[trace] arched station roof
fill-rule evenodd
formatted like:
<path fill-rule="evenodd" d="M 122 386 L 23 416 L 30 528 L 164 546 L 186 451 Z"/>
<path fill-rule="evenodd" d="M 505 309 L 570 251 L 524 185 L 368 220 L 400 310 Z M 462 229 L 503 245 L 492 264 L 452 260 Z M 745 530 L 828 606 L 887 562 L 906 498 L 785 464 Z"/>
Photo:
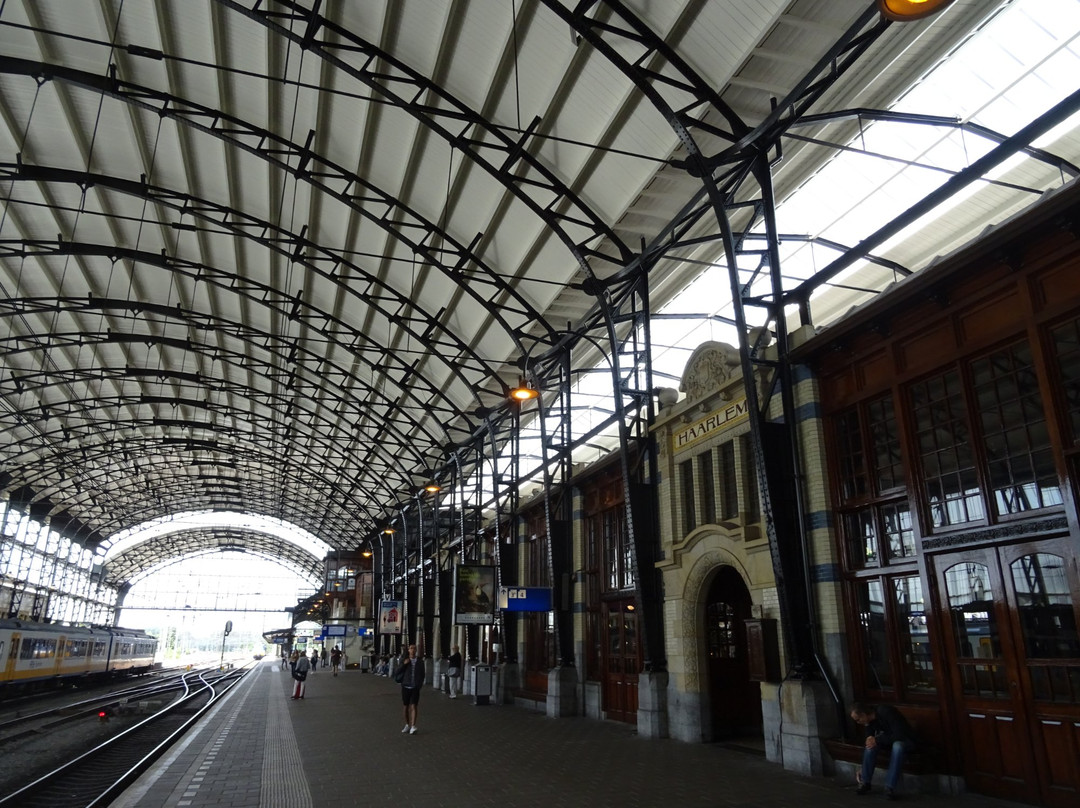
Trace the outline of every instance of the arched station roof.
<path fill-rule="evenodd" d="M 10 0 L 0 6 L 0 439 L 0 494 L 92 548 L 144 521 L 191 509 L 261 514 L 289 522 L 341 549 L 353 548 L 394 515 L 427 478 L 478 468 L 506 439 L 513 412 L 506 395 L 524 372 L 540 381 L 552 366 L 587 372 L 628 332 L 623 301 L 646 278 L 652 312 L 671 300 L 708 266 L 725 263 L 724 240 L 749 259 L 763 207 L 741 184 L 764 156 L 773 168 L 768 191 L 777 202 L 789 199 L 847 150 L 897 168 L 917 163 L 943 177 L 931 194 L 914 193 L 840 235 L 792 223 L 789 243 L 812 242 L 834 255 L 804 273 L 786 273 L 780 311 L 799 309 L 817 326 L 1071 179 L 1080 149 L 1075 131 L 1076 97 L 1047 97 L 1045 113 L 1016 121 L 1009 132 L 967 127 L 964 117 L 930 119 L 885 112 L 1006 7 L 1038 5 L 1022 0 L 956 0 L 937 16 L 913 23 L 890 23 L 870 0 L 721 1 L 415 0 L 351 3 L 274 0 Z M 160 539 L 169 548 L 130 550 L 109 563 L 112 581 L 176 553 L 235 542 L 310 568 L 311 559 L 248 532 L 190 530 Z M 864 129 L 891 116 L 911 126 L 963 131 L 972 153 L 876 153 Z M 730 300 L 701 300 L 701 317 L 727 322 Z M 962 192 L 965 201 L 936 221 L 931 203 Z M 1046 34 L 1047 59 L 1071 56 L 1070 46 Z M 1043 152 L 1032 145 L 1053 129 L 1055 148 Z M 748 265 L 740 282 L 756 284 L 760 266 Z M 725 233 L 715 214 L 722 207 L 735 231 Z"/>

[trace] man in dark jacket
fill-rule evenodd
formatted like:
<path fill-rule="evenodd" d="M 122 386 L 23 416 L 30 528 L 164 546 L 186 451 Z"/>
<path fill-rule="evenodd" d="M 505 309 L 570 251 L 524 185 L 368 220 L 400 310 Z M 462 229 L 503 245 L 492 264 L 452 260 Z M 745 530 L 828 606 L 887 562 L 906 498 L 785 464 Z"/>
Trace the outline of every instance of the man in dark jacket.
<path fill-rule="evenodd" d="M 915 739 L 910 725 L 896 709 L 888 705 L 875 706 L 856 702 L 851 708 L 851 719 L 865 728 L 866 738 L 857 794 L 862 795 L 869 793 L 879 750 L 886 750 L 891 755 L 885 783 L 885 797 L 890 800 L 896 799 L 896 789 L 902 770 L 905 755 L 915 749 Z"/>
<path fill-rule="evenodd" d="M 402 688 L 402 696 L 405 724 L 402 733 L 414 734 L 418 731 L 416 725 L 418 714 L 418 706 L 421 688 L 424 683 L 426 674 L 424 660 L 417 657 L 417 648 L 415 644 L 408 646 L 407 656 L 403 657 L 401 664 L 395 678 L 400 675 L 400 681 Z"/>

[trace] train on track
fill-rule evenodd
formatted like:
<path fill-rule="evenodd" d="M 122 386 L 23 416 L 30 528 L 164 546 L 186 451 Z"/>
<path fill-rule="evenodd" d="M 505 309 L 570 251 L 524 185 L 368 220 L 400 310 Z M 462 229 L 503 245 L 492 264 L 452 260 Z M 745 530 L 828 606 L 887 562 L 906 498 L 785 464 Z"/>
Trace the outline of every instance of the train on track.
<path fill-rule="evenodd" d="M 78 627 L 5 619 L 0 622 L 0 693 L 9 688 L 85 678 L 144 673 L 154 668 L 157 639 L 141 630 L 99 626 Z"/>

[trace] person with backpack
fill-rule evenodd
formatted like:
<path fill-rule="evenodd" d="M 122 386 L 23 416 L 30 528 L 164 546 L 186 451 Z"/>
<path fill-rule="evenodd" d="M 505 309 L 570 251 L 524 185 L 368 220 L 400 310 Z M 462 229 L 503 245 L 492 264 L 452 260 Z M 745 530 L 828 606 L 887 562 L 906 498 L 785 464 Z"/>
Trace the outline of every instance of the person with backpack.
<path fill-rule="evenodd" d="M 311 663 L 306 655 L 300 654 L 293 669 L 292 674 L 295 683 L 292 700 L 300 700 L 304 699 L 306 687 L 306 679 L 311 668 Z"/>

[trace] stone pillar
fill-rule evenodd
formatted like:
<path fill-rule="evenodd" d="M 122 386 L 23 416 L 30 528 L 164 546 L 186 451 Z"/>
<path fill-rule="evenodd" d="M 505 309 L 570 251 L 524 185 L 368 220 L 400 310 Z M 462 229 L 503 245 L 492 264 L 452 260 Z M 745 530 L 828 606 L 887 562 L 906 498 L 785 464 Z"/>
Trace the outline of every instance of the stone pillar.
<path fill-rule="evenodd" d="M 820 681 L 788 679 L 780 686 L 780 709 L 782 713 L 781 743 L 784 769 L 802 774 L 817 776 L 833 774 L 831 762 L 824 746 L 823 739 L 838 736 L 836 707 L 827 685 Z"/>
<path fill-rule="evenodd" d="M 446 660 L 440 659 L 435 659 L 430 661 L 429 668 L 432 671 L 429 683 L 434 689 L 442 691 L 446 690 L 445 676 L 444 675 L 447 668 Z"/>
<path fill-rule="evenodd" d="M 761 693 L 761 703 L 765 750 L 767 760 L 772 763 L 783 764 L 783 755 L 781 729 L 783 724 L 781 712 L 780 697 L 781 684 L 763 681 L 760 685 Z"/>
<path fill-rule="evenodd" d="M 578 676 L 576 668 L 572 667 L 559 666 L 549 671 L 546 707 L 546 715 L 550 718 L 573 716 L 578 714 L 577 707 Z"/>
<path fill-rule="evenodd" d="M 667 705 L 668 672 L 644 672 L 639 674 L 638 691 L 637 731 L 640 737 L 656 739 L 667 738 L 669 733 Z"/>
<path fill-rule="evenodd" d="M 520 686 L 520 665 L 515 662 L 506 662 L 499 667 L 494 698 L 494 704 L 513 704 L 513 694 Z"/>

